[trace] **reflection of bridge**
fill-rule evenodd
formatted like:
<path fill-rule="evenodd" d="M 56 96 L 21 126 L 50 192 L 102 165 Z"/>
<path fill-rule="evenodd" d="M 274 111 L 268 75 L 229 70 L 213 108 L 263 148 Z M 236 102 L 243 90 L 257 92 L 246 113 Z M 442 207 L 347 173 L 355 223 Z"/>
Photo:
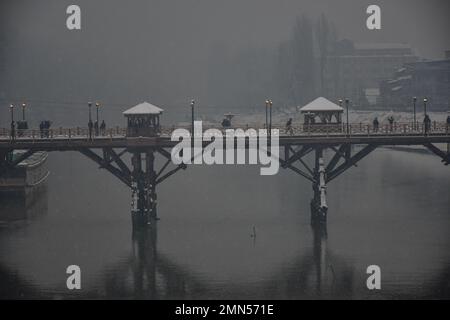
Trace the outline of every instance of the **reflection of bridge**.
<path fill-rule="evenodd" d="M 108 129 L 100 136 L 89 136 L 89 130 L 80 128 L 62 128 L 49 130 L 43 136 L 39 130 L 25 130 L 17 133 L 16 139 L 11 139 L 9 130 L 0 128 L 0 174 L 16 165 L 37 151 L 77 151 L 83 154 L 114 175 L 131 188 L 136 195 L 137 209 L 133 216 L 134 221 L 145 223 L 156 217 L 156 186 L 180 170 L 187 169 L 187 164 L 176 165 L 173 169 L 168 169 L 171 162 L 171 149 L 179 142 L 170 140 L 170 133 L 175 128 L 161 128 L 161 135 L 148 137 L 126 137 L 126 129 L 116 128 Z M 450 133 L 447 124 L 434 122 L 425 132 L 423 126 L 406 123 L 398 123 L 377 128 L 367 124 L 351 124 L 344 133 L 342 129 L 326 125 L 297 127 L 288 132 L 280 128 L 279 146 L 285 151 L 279 158 L 281 167 L 289 169 L 312 182 L 314 194 L 311 204 L 314 220 L 325 221 L 327 212 L 326 195 L 326 184 L 337 177 L 380 146 L 409 145 L 422 145 L 440 158 L 447 166 L 450 162 L 450 152 L 442 150 L 434 144 L 441 143 L 450 144 Z M 155 159 L 157 153 L 166 160 L 160 169 L 156 172 Z M 27 150 L 14 160 L 8 156 L 13 150 Z M 132 153 L 131 165 L 127 164 L 123 156 L 127 153 Z M 329 159 L 325 159 L 323 152 L 328 149 L 335 153 Z M 308 164 L 306 158 L 307 154 L 314 154 L 313 164 Z M 352 145 L 362 146 L 358 152 L 352 152 Z M 202 141 L 203 150 L 211 141 Z M 248 136 L 244 147 L 250 148 Z M 230 148 L 224 142 L 223 149 Z M 257 138 L 268 138 L 264 135 Z M 233 148 L 237 148 L 236 140 Z"/>
<path fill-rule="evenodd" d="M 344 289 L 346 297 L 353 297 L 354 291 L 355 273 L 352 266 L 348 265 L 342 258 L 333 254 L 327 247 L 326 225 L 316 225 L 312 227 L 313 235 L 313 243 L 311 248 L 289 261 L 289 267 L 282 267 L 273 271 L 254 287 L 249 288 L 248 283 L 234 281 L 221 283 L 219 287 L 214 282 L 210 283 L 204 276 L 200 276 L 194 271 L 176 262 L 158 249 L 157 240 L 157 224 L 153 225 L 146 229 L 140 229 L 133 232 L 133 248 L 132 253 L 120 259 L 118 263 L 108 266 L 104 276 L 97 279 L 96 289 L 93 293 L 88 291 L 84 293 L 88 298 L 114 298 L 151 299 L 180 299 L 215 298 L 219 290 L 221 295 L 242 298 L 256 298 L 271 299 L 275 296 L 279 298 L 296 298 L 315 297 L 322 298 L 340 296 Z"/>

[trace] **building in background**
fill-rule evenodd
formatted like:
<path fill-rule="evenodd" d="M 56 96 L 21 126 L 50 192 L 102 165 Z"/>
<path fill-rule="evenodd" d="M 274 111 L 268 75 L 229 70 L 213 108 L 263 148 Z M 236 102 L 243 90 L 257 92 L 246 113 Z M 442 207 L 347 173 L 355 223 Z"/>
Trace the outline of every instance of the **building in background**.
<path fill-rule="evenodd" d="M 441 111 L 447 111 L 450 107 L 450 51 L 446 51 L 446 56 L 444 60 L 426 61 L 408 63 L 394 73 L 391 79 L 382 81 L 380 85 L 380 96 L 379 100 L 380 104 L 383 108 L 389 108 L 395 110 L 408 110 L 412 109 L 412 98 L 417 96 L 420 107 L 424 97 L 428 99 L 428 105 L 430 110 Z"/>
<path fill-rule="evenodd" d="M 350 99 L 355 108 L 375 108 L 377 104 L 381 82 L 392 77 L 393 72 L 406 63 L 414 62 L 418 60 L 410 46 L 406 44 L 394 44 L 384 43 L 362 44 L 354 43 L 350 40 L 345 39 L 337 42 L 334 54 L 328 57 L 325 83 L 327 92 L 336 99 L 345 97 Z"/>

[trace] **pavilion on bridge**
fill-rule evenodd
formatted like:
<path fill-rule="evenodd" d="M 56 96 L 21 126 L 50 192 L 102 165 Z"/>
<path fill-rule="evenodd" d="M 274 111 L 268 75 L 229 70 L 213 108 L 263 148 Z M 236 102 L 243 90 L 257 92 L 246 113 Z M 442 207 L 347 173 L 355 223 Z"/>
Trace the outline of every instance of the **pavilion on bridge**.
<path fill-rule="evenodd" d="M 160 120 L 160 116 L 164 110 L 147 102 L 143 102 L 123 112 L 124 115 L 127 119 L 127 136 L 134 137 L 140 137 L 138 136 L 147 137 L 158 136 L 161 132 Z"/>
<path fill-rule="evenodd" d="M 301 108 L 300 109 L 301 113 L 304 114 L 304 124 L 312 127 L 317 126 L 329 125 L 336 126 L 340 129 L 342 122 L 342 116 L 344 109 L 340 106 L 334 103 L 323 97 L 319 97 Z"/>

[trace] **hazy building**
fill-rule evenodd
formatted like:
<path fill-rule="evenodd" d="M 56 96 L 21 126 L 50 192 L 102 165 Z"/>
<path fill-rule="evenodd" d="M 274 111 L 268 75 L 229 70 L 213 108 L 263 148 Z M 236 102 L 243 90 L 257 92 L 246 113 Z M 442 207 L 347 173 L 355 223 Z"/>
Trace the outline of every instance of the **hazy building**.
<path fill-rule="evenodd" d="M 345 97 L 350 99 L 355 107 L 367 107 L 377 101 L 380 82 L 392 77 L 393 72 L 406 63 L 414 62 L 418 60 L 410 46 L 406 44 L 392 44 L 384 43 L 362 44 L 354 43 L 350 40 L 341 40 L 337 44 L 333 55 L 329 56 L 326 73 L 326 88 L 328 92 L 335 96 L 336 99 Z"/>
<path fill-rule="evenodd" d="M 449 52 L 447 51 L 445 60 L 425 61 L 405 64 L 405 66 L 397 70 L 391 79 L 382 81 L 380 85 L 380 103 L 384 108 L 399 109 L 412 109 L 412 97 L 416 96 L 421 109 L 424 96 L 428 98 L 428 105 L 431 110 L 437 110 L 441 111 L 450 109 L 450 61 Z"/>

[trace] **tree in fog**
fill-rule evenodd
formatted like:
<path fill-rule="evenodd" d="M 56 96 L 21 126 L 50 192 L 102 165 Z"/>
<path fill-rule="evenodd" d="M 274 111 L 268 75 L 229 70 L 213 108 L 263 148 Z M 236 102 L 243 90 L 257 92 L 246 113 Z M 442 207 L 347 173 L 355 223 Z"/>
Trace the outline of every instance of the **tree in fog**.
<path fill-rule="evenodd" d="M 319 70 L 320 88 L 319 90 L 321 95 L 325 95 L 325 83 L 324 76 L 327 61 L 328 57 L 330 42 L 330 30 L 328 22 L 324 14 L 321 14 L 317 22 L 316 29 L 316 37 L 318 50 L 319 62 Z"/>
<path fill-rule="evenodd" d="M 312 99 L 316 93 L 314 69 L 314 53 L 313 30 L 310 20 L 305 15 L 300 18 L 297 18 L 295 23 L 291 42 L 292 44 L 292 52 L 293 62 L 292 66 L 293 72 L 293 95 L 294 100 L 293 102 L 302 104 Z"/>

